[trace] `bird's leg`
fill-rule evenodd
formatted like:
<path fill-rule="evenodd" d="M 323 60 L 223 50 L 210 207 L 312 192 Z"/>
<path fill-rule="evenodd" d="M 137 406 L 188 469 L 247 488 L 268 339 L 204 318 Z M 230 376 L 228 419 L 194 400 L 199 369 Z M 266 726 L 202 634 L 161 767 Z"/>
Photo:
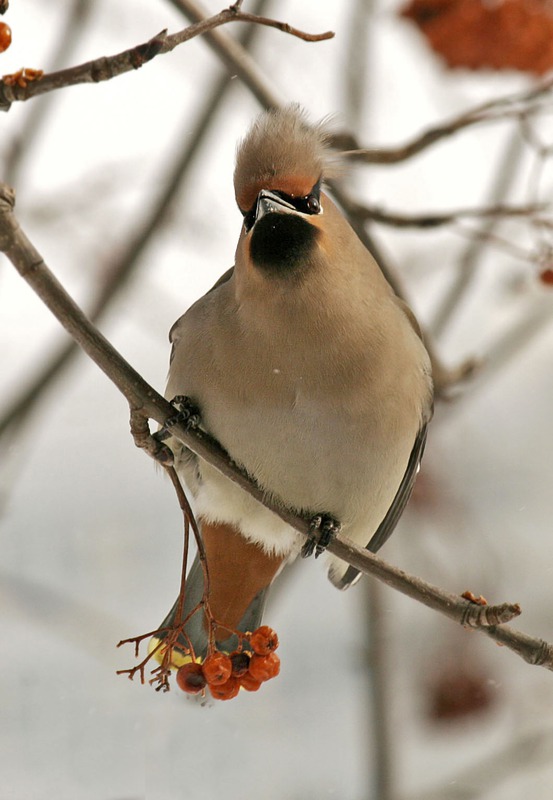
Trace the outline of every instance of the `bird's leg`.
<path fill-rule="evenodd" d="M 341 523 L 328 514 L 315 514 L 310 521 L 310 533 L 303 546 L 300 554 L 304 559 L 310 556 L 315 552 L 315 559 L 324 551 L 339 532 L 341 528 Z"/>
<path fill-rule="evenodd" d="M 188 429 L 195 429 L 199 427 L 201 417 L 199 409 L 188 396 L 181 395 L 177 395 L 170 401 L 176 412 L 173 416 L 167 418 L 159 431 L 153 435 L 157 440 L 162 441 L 168 438 L 172 435 L 170 429 L 173 425 L 182 424 Z"/>

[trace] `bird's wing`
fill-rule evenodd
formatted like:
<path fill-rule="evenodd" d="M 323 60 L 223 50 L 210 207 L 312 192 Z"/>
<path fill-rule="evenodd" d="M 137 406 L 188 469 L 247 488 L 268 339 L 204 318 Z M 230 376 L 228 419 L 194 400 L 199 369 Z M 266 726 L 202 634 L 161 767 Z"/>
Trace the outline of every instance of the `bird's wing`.
<path fill-rule="evenodd" d="M 201 483 L 201 476 L 199 468 L 199 457 L 178 440 L 172 439 L 169 445 L 173 450 L 178 467 L 184 476 L 188 487 L 195 497 Z M 225 284 L 232 276 L 234 269 L 234 265 L 224 273 L 209 290 L 180 317 L 176 321 L 172 326 L 169 333 L 169 340 L 171 344 L 170 365 L 173 364 L 177 347 L 181 341 L 181 331 L 185 326 L 181 325 L 187 316 L 198 304 L 202 304 L 209 295 Z M 173 396 L 166 392 L 166 396 L 169 401 L 173 401 Z M 200 416 L 202 410 L 200 407 Z"/>
<path fill-rule="evenodd" d="M 188 310 L 185 314 L 178 318 L 172 326 L 169 332 L 169 340 L 172 346 L 170 356 L 170 364 L 172 363 L 174 356 L 176 346 L 179 340 L 176 334 L 182 320 L 188 312 Z M 198 302 L 201 302 L 201 300 L 224 284 L 232 277 L 234 270 L 234 266 L 227 270 Z"/>
<path fill-rule="evenodd" d="M 366 547 L 370 552 L 375 553 L 381 548 L 391 535 L 399 520 L 411 495 L 425 447 L 428 422 L 426 421 L 420 429 L 411 452 L 405 472 L 393 501 L 385 516 Z M 337 586 L 341 589 L 347 589 L 361 573 L 351 565 L 347 570 Z"/>

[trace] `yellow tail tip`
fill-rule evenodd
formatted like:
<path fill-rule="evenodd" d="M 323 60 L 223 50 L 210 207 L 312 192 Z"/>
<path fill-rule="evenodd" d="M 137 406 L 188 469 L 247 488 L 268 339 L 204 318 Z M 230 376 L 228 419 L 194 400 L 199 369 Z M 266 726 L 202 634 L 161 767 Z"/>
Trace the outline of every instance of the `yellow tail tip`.
<path fill-rule="evenodd" d="M 185 664 L 191 663 L 195 661 L 198 663 L 202 663 L 202 659 L 200 658 L 195 659 L 190 655 L 177 648 L 173 647 L 171 655 L 171 661 L 170 666 L 172 670 L 177 670 Z M 162 664 L 166 650 L 164 640 L 158 637 L 154 636 L 150 639 L 148 646 L 148 653 L 153 654 L 153 658 L 159 663 Z"/>

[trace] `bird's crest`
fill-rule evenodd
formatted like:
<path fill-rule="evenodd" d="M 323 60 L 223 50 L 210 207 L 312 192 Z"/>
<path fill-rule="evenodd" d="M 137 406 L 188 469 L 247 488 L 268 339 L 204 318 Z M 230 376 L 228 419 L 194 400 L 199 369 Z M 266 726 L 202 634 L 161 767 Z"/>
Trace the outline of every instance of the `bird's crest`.
<path fill-rule="evenodd" d="M 331 177 L 336 172 L 334 155 L 328 144 L 329 134 L 324 123 L 317 125 L 310 125 L 303 110 L 297 104 L 281 109 L 275 109 L 262 113 L 256 120 L 238 147 L 234 177 L 236 200 L 243 213 L 250 210 L 261 189 L 277 190 L 293 197 L 304 197 L 322 177 Z"/>

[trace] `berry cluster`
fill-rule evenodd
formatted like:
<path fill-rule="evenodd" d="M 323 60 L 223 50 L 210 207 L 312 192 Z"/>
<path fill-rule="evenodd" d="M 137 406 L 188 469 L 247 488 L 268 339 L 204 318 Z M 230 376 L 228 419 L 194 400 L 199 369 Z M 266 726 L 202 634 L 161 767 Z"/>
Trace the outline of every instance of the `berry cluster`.
<path fill-rule="evenodd" d="M 268 626 L 261 626 L 248 636 L 250 651 L 244 649 L 228 654 L 218 651 L 214 651 L 208 655 L 203 663 L 193 662 L 181 666 L 177 672 L 176 678 L 178 686 L 184 691 L 191 694 L 203 693 L 207 687 L 215 699 L 228 700 L 238 695 L 241 687 L 248 691 L 257 691 L 262 683 L 277 676 L 280 670 L 280 659 L 275 652 L 279 643 L 277 633 Z"/>

